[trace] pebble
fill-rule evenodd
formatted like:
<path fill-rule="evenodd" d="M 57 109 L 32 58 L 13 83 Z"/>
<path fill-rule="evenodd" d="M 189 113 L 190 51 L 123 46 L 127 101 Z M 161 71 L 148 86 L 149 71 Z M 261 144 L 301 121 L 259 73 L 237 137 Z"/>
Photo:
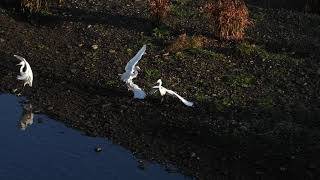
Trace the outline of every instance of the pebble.
<path fill-rule="evenodd" d="M 114 50 L 109 50 L 109 53 L 116 53 L 116 51 Z"/>
<path fill-rule="evenodd" d="M 92 45 L 92 49 L 96 50 L 97 48 L 98 50 L 98 45 Z"/>
<path fill-rule="evenodd" d="M 96 147 L 95 150 L 95 152 L 101 152 L 102 150 L 102 148 L 100 147 Z"/>
<path fill-rule="evenodd" d="M 70 73 L 74 73 L 73 74 L 77 72 L 77 71 L 78 70 L 74 69 L 69 70 L 72 72 Z"/>

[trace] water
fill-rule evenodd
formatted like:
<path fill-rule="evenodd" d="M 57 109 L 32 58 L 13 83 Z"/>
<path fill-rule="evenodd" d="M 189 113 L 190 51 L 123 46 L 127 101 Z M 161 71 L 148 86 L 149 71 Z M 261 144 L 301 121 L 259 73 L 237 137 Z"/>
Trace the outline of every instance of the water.
<path fill-rule="evenodd" d="M 129 151 L 120 146 L 114 145 L 108 140 L 101 138 L 96 138 L 84 136 L 81 132 L 65 127 L 63 124 L 53 120 L 44 115 L 34 114 L 32 119 L 32 113 L 23 108 L 21 102 L 23 99 L 12 95 L 4 94 L 0 94 L 0 179 L 3 180 L 59 180 L 69 179 L 86 180 L 90 179 L 145 180 L 171 180 L 190 179 L 178 173 L 167 172 L 163 167 L 155 163 L 148 163 L 145 169 L 138 168 L 139 164 L 137 160 Z M 96 147 L 101 147 L 103 151 L 99 152 L 94 151 Z"/>

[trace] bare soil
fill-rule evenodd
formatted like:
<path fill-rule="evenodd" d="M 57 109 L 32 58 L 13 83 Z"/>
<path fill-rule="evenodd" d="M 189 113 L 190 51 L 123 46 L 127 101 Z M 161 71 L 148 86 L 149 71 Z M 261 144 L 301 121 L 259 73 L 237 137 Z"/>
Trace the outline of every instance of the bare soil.
<path fill-rule="evenodd" d="M 35 111 L 48 114 L 62 121 L 69 126 L 81 130 L 91 136 L 106 137 L 131 150 L 141 161 L 143 169 L 143 161 L 154 161 L 167 165 L 169 171 L 173 171 L 172 165 L 178 168 L 182 173 L 201 179 L 317 179 L 320 174 L 320 95 L 320 16 L 284 10 L 263 9 L 253 6 L 248 6 L 255 26 L 249 28 L 244 42 L 221 42 L 213 38 L 212 28 L 209 21 L 198 12 L 202 1 L 176 1 L 169 17 L 158 27 L 150 20 L 145 1 L 120 0 L 116 1 L 95 0 L 85 1 L 72 0 L 61 6 L 51 4 L 49 13 L 26 17 L 15 8 L 0 6 L 0 92 L 11 92 L 17 88 L 19 93 L 23 85 L 15 79 L 19 69 L 15 66 L 18 62 L 12 56 L 16 54 L 25 57 L 31 65 L 34 73 L 34 84 L 32 88 L 26 87 L 22 93 L 35 106 Z M 158 78 L 162 78 L 164 86 L 176 91 L 184 97 L 196 103 L 194 108 L 187 107 L 173 97 L 165 97 L 162 103 L 159 95 L 149 96 L 143 101 L 135 100 L 120 80 L 118 74 L 123 72 L 125 64 L 140 48 L 143 44 L 147 44 L 147 53 L 139 63 L 142 71 L 135 82 L 148 91 Z M 168 47 L 182 32 L 190 36 L 202 35 L 211 42 L 203 48 L 193 48 L 167 53 Z M 91 47 L 97 45 L 97 50 Z"/>

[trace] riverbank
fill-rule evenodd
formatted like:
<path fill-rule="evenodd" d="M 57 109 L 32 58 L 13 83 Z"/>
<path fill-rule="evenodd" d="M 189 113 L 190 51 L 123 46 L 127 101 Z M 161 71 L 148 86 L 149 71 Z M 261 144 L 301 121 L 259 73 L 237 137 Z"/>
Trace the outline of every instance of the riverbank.
<path fill-rule="evenodd" d="M 92 136 L 107 137 L 131 150 L 143 159 L 176 165 L 185 173 L 201 179 L 210 179 L 224 177 L 254 179 L 278 179 L 289 176 L 293 179 L 315 178 L 320 167 L 319 158 L 320 113 L 319 109 L 320 43 L 320 16 L 277 10 L 267 10 L 250 6 L 250 13 L 255 25 L 249 29 L 245 41 L 240 43 L 219 42 L 211 38 L 212 34 L 204 19 L 196 13 L 197 6 L 192 2 L 176 4 L 173 12 L 165 22 L 165 27 L 156 28 L 149 19 L 144 2 L 120 1 L 115 2 L 93 1 L 83 3 L 72 1 L 61 7 L 53 6 L 49 15 L 28 21 L 12 9 L 0 9 L 0 88 L 2 92 L 10 92 L 23 86 L 15 79 L 18 72 L 17 61 L 11 56 L 15 53 L 26 58 L 31 65 L 34 73 L 34 84 L 32 88 L 26 87 L 23 93 L 31 102 L 37 111 L 52 115 L 63 122 Z M 147 90 L 161 77 L 165 86 L 179 92 L 182 96 L 196 103 L 196 108 L 188 108 L 176 99 L 167 96 L 162 103 L 160 96 L 152 96 L 142 101 L 133 100 L 132 95 L 120 80 L 118 74 L 123 72 L 125 64 L 143 44 L 147 44 L 147 53 L 139 64 L 142 70 L 135 82 Z M 168 47 L 178 36 L 185 32 L 190 36 L 203 36 L 209 43 L 200 48 L 184 49 L 168 53 Z"/>

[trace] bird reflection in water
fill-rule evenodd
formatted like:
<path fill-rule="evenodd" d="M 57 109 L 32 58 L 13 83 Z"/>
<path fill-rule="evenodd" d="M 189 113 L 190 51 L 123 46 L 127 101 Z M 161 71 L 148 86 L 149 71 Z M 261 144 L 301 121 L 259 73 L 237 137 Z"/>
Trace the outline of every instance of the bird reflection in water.
<path fill-rule="evenodd" d="M 30 104 L 24 104 L 23 108 L 23 112 L 20 120 L 18 124 L 18 126 L 21 130 L 25 130 L 26 128 L 32 124 L 33 124 L 33 121 L 34 115 L 32 111 L 32 105 Z"/>

